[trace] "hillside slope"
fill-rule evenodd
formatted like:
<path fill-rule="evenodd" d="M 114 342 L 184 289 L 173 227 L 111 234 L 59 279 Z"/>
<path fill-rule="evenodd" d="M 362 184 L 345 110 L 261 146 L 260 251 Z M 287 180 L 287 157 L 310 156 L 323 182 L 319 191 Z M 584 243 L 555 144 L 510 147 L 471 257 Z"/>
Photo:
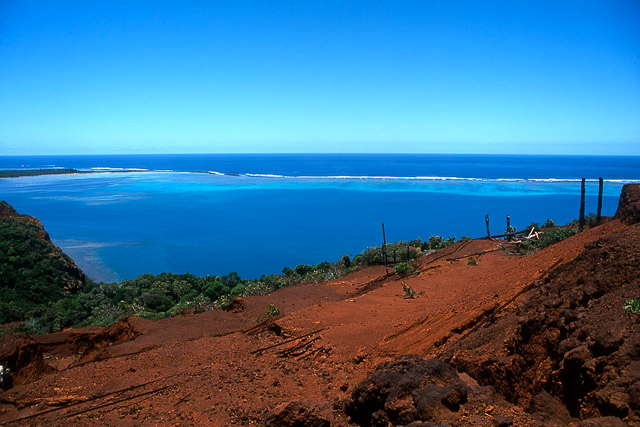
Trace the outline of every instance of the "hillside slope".
<path fill-rule="evenodd" d="M 68 294 L 76 292 L 82 288 L 85 283 L 85 275 L 66 254 L 52 242 L 39 220 L 30 216 L 19 214 L 6 202 L 0 200 L 0 292 L 3 296 L 0 300 L 0 324 L 25 320 L 33 310 L 42 310 L 48 303 L 56 301 Z"/>
<path fill-rule="evenodd" d="M 265 296 L 248 298 L 228 312 L 217 310 L 189 316 L 152 321 L 130 317 L 110 327 L 70 330 L 44 336 L 0 338 L 0 360 L 17 371 L 15 388 L 0 394 L 0 423 L 63 425 L 168 425 L 426 425 L 426 421 L 462 425 L 638 425 L 638 318 L 624 314 L 623 300 L 639 296 L 640 225 L 633 223 L 640 186 L 626 186 L 619 211 L 628 213 L 528 256 L 510 254 L 504 241 L 477 240 L 458 243 L 415 261 L 416 273 L 405 278 L 385 273 L 384 267 L 367 267 L 331 283 L 294 285 Z M 280 308 L 280 316 L 264 317 L 270 303 Z M 471 256 L 477 260 L 477 266 L 466 263 Z M 412 298 L 403 288 L 416 292 Z"/>

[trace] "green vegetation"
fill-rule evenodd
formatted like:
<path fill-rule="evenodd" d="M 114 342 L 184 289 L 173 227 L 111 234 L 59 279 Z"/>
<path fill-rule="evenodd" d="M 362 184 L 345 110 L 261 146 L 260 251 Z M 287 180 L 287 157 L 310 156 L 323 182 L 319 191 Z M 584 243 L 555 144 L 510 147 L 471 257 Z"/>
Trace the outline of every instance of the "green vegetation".
<path fill-rule="evenodd" d="M 343 255 L 336 263 L 324 262 L 314 265 L 301 264 L 283 269 L 282 274 L 264 275 L 258 279 L 244 280 L 234 271 L 225 276 L 198 277 L 191 274 L 144 274 L 132 280 L 125 280 L 119 283 L 96 283 L 86 278 L 69 257 L 53 244 L 37 219 L 19 214 L 5 202 L 0 203 L 0 325 L 12 323 L 0 329 L 0 334 L 20 332 L 33 333 L 47 333 L 69 327 L 78 327 L 91 325 L 106 326 L 130 314 L 152 319 L 157 319 L 178 314 L 188 308 L 196 312 L 227 307 L 233 298 L 268 294 L 281 288 L 299 283 L 318 283 L 336 279 L 377 259 L 382 259 L 382 247 L 374 248 L 355 256 Z M 397 260 L 396 271 L 400 275 L 410 274 L 415 269 L 407 262 L 418 257 L 423 250 L 437 250 L 454 242 L 455 238 L 443 239 L 438 236 L 432 236 L 426 243 L 419 240 L 387 244 L 388 261 Z M 275 316 L 280 312 L 277 307 L 270 305 L 265 316 Z"/>
<path fill-rule="evenodd" d="M 545 223 L 540 227 L 543 228 L 551 228 L 556 226 L 556 224 L 553 220 L 549 219 L 546 219 Z"/>
<path fill-rule="evenodd" d="M 265 314 L 266 317 L 268 318 L 280 315 L 280 310 L 278 307 L 273 304 L 269 304 L 268 308 Z"/>
<path fill-rule="evenodd" d="M 430 236 L 427 242 L 422 242 L 420 246 L 421 250 L 425 251 L 426 250 L 438 250 L 448 246 L 455 242 L 455 237 L 449 237 L 445 239 L 440 236 Z M 417 240 L 420 242 L 420 239 Z"/>
<path fill-rule="evenodd" d="M 518 243 L 512 250 L 512 251 L 526 254 L 545 248 L 574 235 L 578 233 L 578 229 L 569 226 L 567 227 L 558 227 L 544 230 L 539 233 L 539 238 L 536 240 L 525 240 Z"/>
<path fill-rule="evenodd" d="M 477 259 L 474 257 L 470 257 L 467 261 L 467 265 L 471 265 L 473 266 L 477 265 Z"/>
<path fill-rule="evenodd" d="M 0 202 L 0 289 L 2 293 L 0 300 L 0 324 L 26 320 L 32 317 L 38 317 L 50 306 L 67 297 L 76 293 L 83 287 L 85 280 L 84 276 L 69 257 L 51 243 L 47 234 L 36 219 L 19 214 L 5 202 Z"/>
<path fill-rule="evenodd" d="M 596 226 L 597 224 L 597 216 L 595 213 L 591 212 L 589 214 L 585 216 L 585 221 L 584 228 L 585 230 Z M 579 227 L 579 219 L 574 219 L 570 225 L 575 228 Z"/>
<path fill-rule="evenodd" d="M 17 332 L 44 333 L 71 327 L 94 325 L 108 325 L 127 315 L 135 315 L 151 319 L 157 319 L 178 314 L 186 308 L 199 312 L 228 306 L 233 298 L 268 294 L 281 288 L 299 283 L 317 283 L 333 280 L 361 267 L 382 262 L 383 247 L 370 248 L 354 257 L 345 254 L 336 262 L 323 262 L 316 265 L 303 264 L 283 269 L 282 274 L 264 275 L 258 279 L 244 280 L 234 271 L 225 276 L 197 277 L 189 273 L 181 274 L 163 273 L 158 275 L 144 274 L 132 280 L 126 280 L 119 283 L 95 283 L 89 280 L 61 250 L 51 243 L 46 232 L 35 218 L 17 214 L 6 202 L 0 202 L 0 288 L 2 295 L 0 302 L 0 324 L 18 322 L 2 329 L 0 334 Z M 409 262 L 425 251 L 435 251 L 454 243 L 455 237 L 431 236 L 426 242 L 419 239 L 407 243 L 403 241 L 386 245 L 387 261 L 396 262 L 395 271 L 400 277 L 411 274 L 416 270 Z M 576 228 L 546 229 L 535 242 L 526 241 L 520 244 L 524 251 L 540 249 L 577 233 Z M 626 302 L 625 310 L 636 313 L 640 310 L 638 299 Z M 265 314 L 267 318 L 281 313 L 277 306 L 270 305 Z M 412 298 L 417 294 L 403 282 L 404 295 Z M 469 258 L 468 265 L 476 265 L 476 258 Z M 550 219 L 544 225 L 554 224 Z"/>
<path fill-rule="evenodd" d="M 404 297 L 407 298 L 415 298 L 417 293 L 408 285 L 404 282 L 402 282 L 403 288 Z"/>
<path fill-rule="evenodd" d="M 455 242 L 455 238 L 451 237 L 444 239 L 439 236 L 432 236 L 424 243 L 420 238 L 409 242 L 403 241 L 392 243 L 386 245 L 387 262 L 407 262 L 417 258 L 421 255 L 423 251 L 434 251 L 445 247 Z M 361 253 L 356 255 L 351 261 L 350 268 L 358 268 L 364 266 L 383 263 L 383 249 L 381 245 L 378 247 L 371 247 Z"/>
<path fill-rule="evenodd" d="M 91 173 L 89 172 L 82 172 L 75 169 L 44 169 L 32 170 L 21 169 L 17 170 L 0 170 L 0 178 L 26 177 L 27 176 L 54 175 L 63 174 L 86 173 Z"/>
<path fill-rule="evenodd" d="M 539 230 L 540 228 L 540 224 L 536 222 L 532 222 L 532 223 L 528 225 L 528 226 L 523 229 L 526 230 L 530 233 L 533 230 Z"/>
<path fill-rule="evenodd" d="M 244 280 L 235 272 L 221 277 L 215 276 L 197 277 L 191 274 L 144 274 L 132 280 L 126 280 L 119 283 L 95 283 L 86 279 L 70 258 L 52 243 L 39 222 L 34 218 L 19 214 L 5 202 L 0 202 L 0 288 L 2 295 L 0 302 L 0 323 L 21 322 L 18 326 L 3 329 L 3 333 L 17 332 L 46 333 L 72 326 L 108 325 L 126 315 L 136 315 L 152 319 L 156 319 L 174 315 L 182 309 L 191 308 L 198 312 L 228 305 L 233 298 L 268 294 L 282 287 L 302 282 L 318 282 L 332 280 L 350 272 L 351 258 L 346 254 L 336 263 L 323 262 L 314 266 L 302 264 L 292 268 L 285 268 L 282 275 L 263 275 L 260 279 Z M 275 315 L 278 308 L 270 306 L 268 315 Z"/>
<path fill-rule="evenodd" d="M 640 297 L 629 300 L 626 300 L 624 305 L 623 308 L 626 313 L 640 315 Z"/>
<path fill-rule="evenodd" d="M 541 249 L 549 246 L 565 239 L 574 235 L 578 233 L 577 229 L 569 227 L 565 228 L 556 228 L 548 230 L 541 234 L 538 239 L 533 243 L 534 249 Z"/>
<path fill-rule="evenodd" d="M 395 274 L 396 274 L 402 277 L 406 276 L 414 272 L 415 272 L 415 268 L 413 266 L 406 262 L 401 262 L 395 265 Z"/>

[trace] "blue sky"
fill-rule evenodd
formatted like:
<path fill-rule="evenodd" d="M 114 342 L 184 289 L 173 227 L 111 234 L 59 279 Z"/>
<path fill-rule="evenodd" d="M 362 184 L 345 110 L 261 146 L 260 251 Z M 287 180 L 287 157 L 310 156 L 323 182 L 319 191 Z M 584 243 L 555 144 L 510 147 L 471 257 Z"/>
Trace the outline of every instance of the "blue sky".
<path fill-rule="evenodd" d="M 260 1 L 22 1 L 0 0 L 0 155 L 23 154 L 294 152 L 532 153 L 549 154 L 640 154 L 640 1 L 390 1 Z"/>

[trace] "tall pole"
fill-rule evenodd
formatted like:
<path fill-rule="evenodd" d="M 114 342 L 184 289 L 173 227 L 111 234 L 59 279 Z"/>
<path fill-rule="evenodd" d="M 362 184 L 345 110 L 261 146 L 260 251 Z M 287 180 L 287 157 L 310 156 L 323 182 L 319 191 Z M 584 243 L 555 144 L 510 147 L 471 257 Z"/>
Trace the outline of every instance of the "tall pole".
<path fill-rule="evenodd" d="M 487 237 L 489 237 L 491 236 L 489 226 L 489 214 L 486 214 L 485 217 L 486 226 L 487 230 Z"/>
<path fill-rule="evenodd" d="M 388 268 L 386 250 L 386 239 L 385 232 L 384 223 L 382 223 L 383 244 L 382 252 L 383 254 L 383 258 L 385 266 L 386 273 L 388 274 Z"/>
<path fill-rule="evenodd" d="M 507 237 L 507 241 L 511 241 L 512 239 L 511 232 L 510 219 L 510 215 L 506 215 L 506 223 L 507 227 L 506 229 Z"/>
<path fill-rule="evenodd" d="M 601 220 L 602 201 L 603 197 L 603 179 L 601 176 L 599 179 L 598 205 L 597 208 L 597 214 L 596 223 L 599 224 Z"/>
<path fill-rule="evenodd" d="M 582 231 L 584 227 L 585 223 L 585 195 L 586 191 L 585 182 L 585 178 L 582 178 L 581 185 L 581 192 L 579 220 L 579 230 Z"/>

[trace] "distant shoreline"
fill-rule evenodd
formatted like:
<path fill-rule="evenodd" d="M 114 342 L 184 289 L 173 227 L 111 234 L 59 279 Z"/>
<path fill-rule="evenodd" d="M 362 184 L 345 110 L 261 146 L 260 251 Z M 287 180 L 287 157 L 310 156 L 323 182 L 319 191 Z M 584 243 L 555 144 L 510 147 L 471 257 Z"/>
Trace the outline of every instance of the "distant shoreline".
<path fill-rule="evenodd" d="M 67 169 L 32 169 L 4 170 L 0 170 L 0 178 L 7 178 L 26 177 L 48 175 L 73 174 L 77 174 L 92 173 L 91 171 L 82 171 L 75 169 Z"/>
<path fill-rule="evenodd" d="M 90 170 L 69 168 L 57 169 L 42 169 L 22 169 L 0 170 L 0 178 L 12 178 L 54 175 L 95 174 L 124 173 L 170 173 L 203 174 L 232 177 L 265 178 L 317 179 L 322 180 L 330 179 L 349 180 L 395 180 L 442 181 L 464 181 L 487 182 L 529 182 L 534 183 L 538 182 L 549 183 L 579 182 L 581 178 L 477 178 L 446 176 L 347 176 L 305 176 L 268 174 L 238 173 L 192 170 L 164 170 L 133 168 L 94 168 Z M 605 182 L 618 184 L 639 183 L 640 179 L 604 179 Z M 592 183 L 599 181 L 594 178 L 588 178 L 585 182 Z"/>
<path fill-rule="evenodd" d="M 70 168 L 65 168 L 63 169 L 26 169 L 0 170 L 0 178 L 9 178 L 30 177 L 50 175 L 94 174 L 107 173 L 185 173 L 206 174 L 230 176 L 243 176 L 242 174 L 230 173 L 219 173 L 208 171 L 200 171 L 194 170 L 190 171 L 168 170 L 136 169 L 102 168 L 95 168 L 95 170 L 81 170 Z"/>

